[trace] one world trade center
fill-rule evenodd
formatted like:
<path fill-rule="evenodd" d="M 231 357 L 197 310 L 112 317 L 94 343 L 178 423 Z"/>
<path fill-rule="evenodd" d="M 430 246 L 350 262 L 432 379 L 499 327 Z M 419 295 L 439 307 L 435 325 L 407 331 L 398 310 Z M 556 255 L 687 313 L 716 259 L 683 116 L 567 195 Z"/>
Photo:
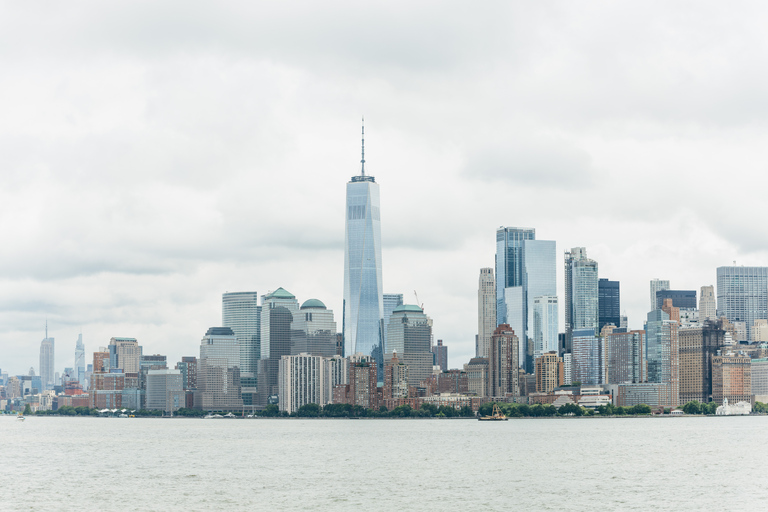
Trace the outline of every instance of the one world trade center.
<path fill-rule="evenodd" d="M 366 175 L 364 165 L 364 128 L 363 130 L 363 145 L 360 175 L 352 177 L 347 184 L 346 195 L 345 248 L 343 328 L 345 356 L 360 353 L 371 356 L 375 359 L 380 381 L 383 375 L 383 357 L 384 347 L 381 239 L 379 187 L 373 176 Z"/>

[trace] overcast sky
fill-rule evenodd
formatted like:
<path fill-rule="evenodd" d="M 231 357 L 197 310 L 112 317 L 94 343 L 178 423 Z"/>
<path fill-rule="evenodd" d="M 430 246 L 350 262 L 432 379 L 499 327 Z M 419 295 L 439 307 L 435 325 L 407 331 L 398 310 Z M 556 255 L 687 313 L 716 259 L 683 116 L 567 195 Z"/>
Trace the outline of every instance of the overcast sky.
<path fill-rule="evenodd" d="M 449 346 L 449 366 L 458 367 L 474 355 L 479 268 L 494 265 L 495 231 L 500 225 L 534 227 L 538 238 L 557 241 L 559 294 L 562 298 L 562 252 L 580 245 L 599 263 L 600 276 L 621 281 L 621 301 L 632 328 L 641 328 L 649 306 L 649 279 L 669 279 L 676 290 L 715 284 L 715 267 L 732 263 L 768 265 L 768 231 L 765 206 L 768 135 L 768 7 L 759 2 L 330 2 L 1 2 L 0 20 L 0 368 L 13 374 L 36 370 L 46 317 L 56 344 L 56 371 L 73 364 L 76 336 L 82 330 L 88 359 L 113 336 L 137 337 L 145 353 L 167 354 L 171 366 L 183 355 L 197 355 L 206 328 L 221 324 L 221 292 L 286 288 L 301 301 L 316 297 L 333 309 L 341 329 L 345 183 L 360 170 L 360 116 L 366 117 L 366 169 L 381 186 L 384 289 L 415 303 L 414 289 L 434 322 L 434 335 Z"/>

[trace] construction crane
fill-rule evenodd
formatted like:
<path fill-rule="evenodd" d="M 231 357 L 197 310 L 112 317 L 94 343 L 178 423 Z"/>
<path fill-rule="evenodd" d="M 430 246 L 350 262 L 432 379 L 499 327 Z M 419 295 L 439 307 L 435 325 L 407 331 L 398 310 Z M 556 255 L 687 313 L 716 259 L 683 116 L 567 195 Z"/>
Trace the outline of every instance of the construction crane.
<path fill-rule="evenodd" d="M 416 298 L 416 302 L 423 311 L 424 307 L 423 303 L 420 303 L 417 292 L 414 289 L 414 294 Z"/>

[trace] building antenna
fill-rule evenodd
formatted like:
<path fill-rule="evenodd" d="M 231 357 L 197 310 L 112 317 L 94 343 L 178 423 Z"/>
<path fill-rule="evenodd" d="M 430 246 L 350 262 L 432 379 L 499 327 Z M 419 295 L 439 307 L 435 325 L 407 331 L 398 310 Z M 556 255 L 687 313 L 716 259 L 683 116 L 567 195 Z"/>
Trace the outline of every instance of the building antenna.
<path fill-rule="evenodd" d="M 365 177 L 364 163 L 365 165 L 364 152 L 364 115 L 362 118 L 362 132 L 361 130 L 362 138 L 362 149 L 361 168 L 361 175 Z"/>
<path fill-rule="evenodd" d="M 48 336 L 48 328 L 47 319 L 46 317 L 45 328 L 45 337 L 47 340 Z"/>

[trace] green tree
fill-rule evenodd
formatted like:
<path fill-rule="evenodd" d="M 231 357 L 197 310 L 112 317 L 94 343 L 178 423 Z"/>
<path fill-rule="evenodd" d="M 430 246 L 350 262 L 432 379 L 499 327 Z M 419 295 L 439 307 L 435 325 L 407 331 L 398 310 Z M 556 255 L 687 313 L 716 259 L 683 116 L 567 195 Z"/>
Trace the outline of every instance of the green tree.
<path fill-rule="evenodd" d="M 420 410 L 426 412 L 425 416 L 430 417 L 437 415 L 439 411 L 438 407 L 433 404 L 427 403 L 426 403 L 421 406 Z"/>
<path fill-rule="evenodd" d="M 482 416 L 490 416 L 492 413 L 494 403 L 488 402 L 490 403 L 485 403 L 480 406 L 478 410 L 478 413 Z"/>
<path fill-rule="evenodd" d="M 651 407 L 646 404 L 638 404 L 632 407 L 632 414 L 636 415 L 645 414 L 651 414 Z"/>
<path fill-rule="evenodd" d="M 23 415 L 31 415 L 31 409 L 30 404 L 26 404 L 23 413 Z"/>
<path fill-rule="evenodd" d="M 683 405 L 683 410 L 685 414 L 701 414 L 702 412 L 701 406 L 704 405 L 695 400 L 694 401 L 690 401 Z"/>
<path fill-rule="evenodd" d="M 299 408 L 297 412 L 297 416 L 302 417 L 319 417 L 320 415 L 321 409 L 319 405 L 315 403 L 311 403 L 303 405 Z"/>
<path fill-rule="evenodd" d="M 583 412 L 582 408 L 575 404 L 571 403 L 566 404 L 561 406 L 558 410 L 558 414 L 563 416 L 566 415 L 582 416 Z"/>

